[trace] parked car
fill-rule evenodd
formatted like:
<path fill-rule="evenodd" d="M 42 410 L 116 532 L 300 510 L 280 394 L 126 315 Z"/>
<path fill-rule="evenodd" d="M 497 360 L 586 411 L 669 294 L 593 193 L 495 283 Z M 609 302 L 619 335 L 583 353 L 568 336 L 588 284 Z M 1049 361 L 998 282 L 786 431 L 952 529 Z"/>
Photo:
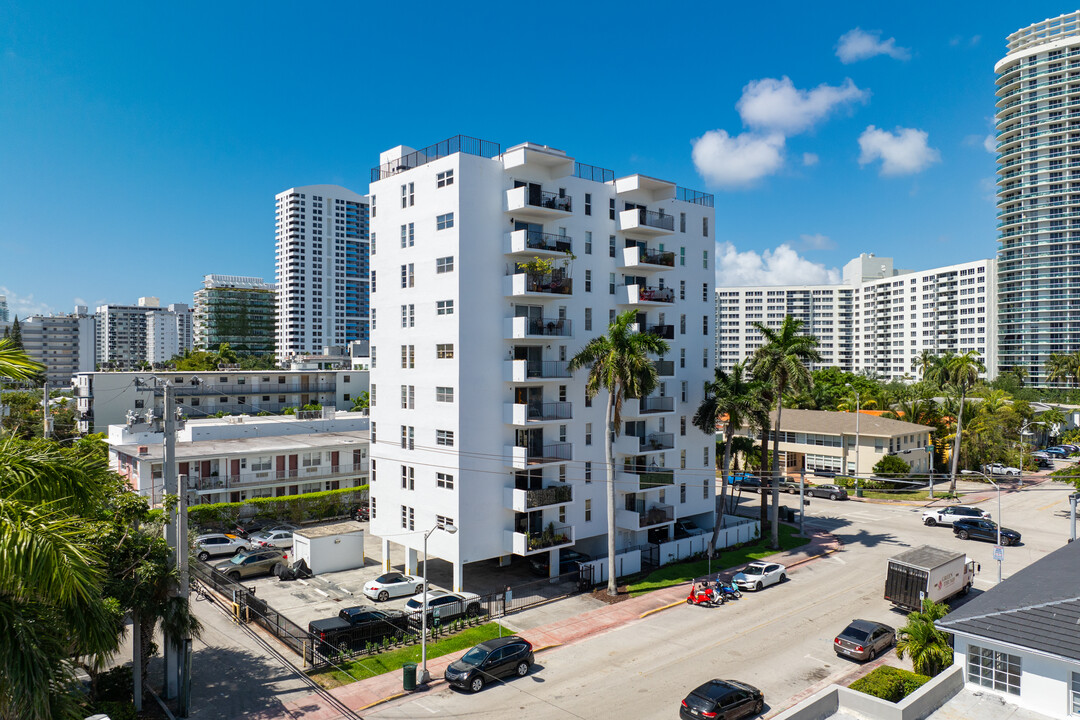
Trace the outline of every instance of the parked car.
<path fill-rule="evenodd" d="M 534 656 L 532 644 L 517 635 L 489 640 L 475 646 L 459 659 L 448 666 L 444 673 L 444 677 L 451 686 L 466 688 L 477 693 L 488 683 L 499 678 L 511 676 L 524 677 L 528 674 L 534 662 Z"/>
<path fill-rule="evenodd" d="M 808 486 L 805 491 L 805 494 L 814 497 L 824 497 L 833 500 L 844 500 L 848 499 L 848 493 L 846 489 L 834 484 L 818 484 L 820 485 Z"/>
<path fill-rule="evenodd" d="M 290 529 L 277 529 L 273 530 L 266 530 L 251 534 L 247 538 L 248 542 L 254 547 L 292 548 L 293 542 L 293 531 Z"/>
<path fill-rule="evenodd" d="M 313 621 L 309 625 L 308 631 L 321 643 L 317 651 L 324 655 L 329 654 L 332 648 L 363 649 L 368 642 L 379 642 L 388 637 L 400 638 L 410 629 L 408 613 L 396 610 L 382 610 L 375 607 L 361 605 L 342 609 L 336 617 Z"/>
<path fill-rule="evenodd" d="M 1080 446 L 1072 444 L 1061 443 L 1057 446 L 1066 450 L 1070 453 L 1080 452 Z"/>
<path fill-rule="evenodd" d="M 440 590 L 428 591 L 427 597 L 428 611 L 428 627 L 432 626 L 437 618 L 441 623 L 464 617 L 475 617 L 483 613 L 479 595 L 467 592 L 455 593 Z M 406 604 L 406 609 L 410 614 L 410 621 L 416 628 L 421 625 L 423 602 L 422 595 L 410 599 Z"/>
<path fill-rule="evenodd" d="M 217 562 L 213 567 L 235 581 L 249 577 L 274 573 L 276 566 L 287 564 L 287 555 L 280 550 L 272 549 L 260 549 L 243 552 L 229 559 Z"/>
<path fill-rule="evenodd" d="M 233 534 L 215 533 L 197 536 L 194 541 L 197 558 L 202 561 L 206 561 L 211 557 L 226 555 L 234 555 L 244 550 L 250 549 L 250 544 L 245 540 Z"/>
<path fill-rule="evenodd" d="M 760 590 L 764 587 L 774 584 L 785 582 L 787 578 L 785 566 L 775 563 L 759 561 L 750 563 L 741 571 L 734 575 L 733 582 L 741 588 L 749 590 Z"/>
<path fill-rule="evenodd" d="M 828 469 L 824 469 L 819 468 L 811 470 L 815 476 L 822 477 L 836 477 L 839 471 Z"/>
<path fill-rule="evenodd" d="M 1019 476 L 1021 473 L 1020 469 L 1015 467 L 1007 466 L 1001 463 L 991 463 L 983 466 L 983 472 L 989 475 L 1016 476 Z"/>
<path fill-rule="evenodd" d="M 393 571 L 381 575 L 373 580 L 366 583 L 363 588 L 364 595 L 374 600 L 385 601 L 392 597 L 411 596 L 423 590 L 423 579 Z"/>
<path fill-rule="evenodd" d="M 711 720 L 734 720 L 738 718 L 753 717 L 761 713 L 764 707 L 763 693 L 755 687 L 747 684 L 731 680 L 714 679 L 695 688 L 682 702 L 679 716 L 684 720 L 700 720 L 705 717 Z"/>
<path fill-rule="evenodd" d="M 591 556 L 571 549 L 560 549 L 559 554 L 559 575 L 578 571 L 580 563 L 592 561 Z M 549 577 L 549 560 L 548 553 L 532 557 L 530 564 L 530 571 L 536 576 Z"/>
<path fill-rule="evenodd" d="M 370 520 L 370 513 L 368 505 L 360 505 L 354 508 L 353 513 L 353 519 L 358 522 L 365 522 Z"/>
<path fill-rule="evenodd" d="M 705 534 L 707 531 L 692 524 L 689 520 L 683 519 L 676 521 L 674 525 L 674 537 L 677 539 L 683 539 L 689 537 Z"/>
<path fill-rule="evenodd" d="M 998 538 L 998 527 L 996 523 L 985 519 L 966 519 L 953 521 L 953 532 L 960 539 L 978 539 L 996 542 Z M 1021 533 L 1002 527 L 1000 531 L 1001 544 L 1005 546 L 1018 544 L 1021 539 Z"/>
<path fill-rule="evenodd" d="M 800 483 L 801 482 L 788 480 L 781 480 L 779 483 L 779 488 L 781 492 L 785 492 L 789 494 L 795 494 L 799 493 Z M 807 485 L 804 487 L 808 488 L 811 486 Z"/>
<path fill-rule="evenodd" d="M 956 520 L 965 519 L 991 519 L 991 514 L 979 508 L 966 506 L 950 506 L 930 509 L 922 513 L 923 523 L 931 527 L 938 525 L 952 525 Z"/>
<path fill-rule="evenodd" d="M 762 487 L 762 483 L 760 479 L 748 476 L 743 477 L 735 476 L 731 481 L 732 489 L 737 490 L 756 493 L 760 492 Z"/>
<path fill-rule="evenodd" d="M 1056 446 L 1044 448 L 1042 452 L 1053 458 L 1064 458 L 1066 457 L 1071 453 L 1063 447 Z"/>
<path fill-rule="evenodd" d="M 837 655 L 860 660 L 872 660 L 879 654 L 887 650 L 895 641 L 895 630 L 890 626 L 878 622 L 855 619 L 834 639 L 833 649 Z"/>

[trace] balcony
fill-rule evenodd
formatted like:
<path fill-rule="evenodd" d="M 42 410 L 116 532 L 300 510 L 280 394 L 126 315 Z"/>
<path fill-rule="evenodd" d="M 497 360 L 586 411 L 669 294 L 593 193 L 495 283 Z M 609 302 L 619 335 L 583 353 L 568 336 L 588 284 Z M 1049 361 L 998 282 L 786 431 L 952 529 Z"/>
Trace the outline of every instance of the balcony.
<path fill-rule="evenodd" d="M 516 317 L 505 319 L 505 337 L 509 340 L 535 339 L 542 340 L 553 337 L 572 337 L 572 320 L 564 318 L 541 318 Z"/>
<path fill-rule="evenodd" d="M 670 251 L 661 251 L 635 246 L 623 248 L 623 259 L 620 267 L 644 272 L 661 271 L 673 268 L 675 264 L 675 253 Z"/>
<path fill-rule="evenodd" d="M 667 235 L 674 233 L 674 215 L 670 215 L 638 208 L 633 208 L 623 211 L 618 214 L 619 225 L 618 229 L 623 232 L 630 232 L 638 235 L 655 236 Z"/>
<path fill-rule="evenodd" d="M 506 211 L 515 215 L 515 217 L 546 219 L 564 218 L 570 216 L 572 211 L 572 199 L 568 196 L 560 196 L 556 193 L 543 191 L 535 186 L 531 187 L 521 186 L 506 191 L 507 204 Z"/>
<path fill-rule="evenodd" d="M 645 414 L 668 413 L 674 411 L 674 396 L 649 396 L 639 400 L 638 409 L 640 414 Z"/>
<path fill-rule="evenodd" d="M 675 303 L 675 293 L 673 289 L 668 287 L 658 287 L 634 284 L 621 286 L 620 285 L 617 302 L 621 304 L 651 306 L 666 306 Z"/>
<path fill-rule="evenodd" d="M 504 277 L 504 295 L 508 297 L 534 297 L 567 296 L 572 294 L 572 278 L 565 277 L 562 272 L 558 271 L 544 275 L 528 273 L 518 273 Z"/>
<path fill-rule="evenodd" d="M 504 446 L 504 456 L 506 460 L 506 465 L 515 469 L 524 469 L 547 464 L 554 464 L 572 461 L 572 443 L 553 443 L 542 445 L 535 445 L 531 447 L 509 446 Z"/>
<path fill-rule="evenodd" d="M 511 552 L 516 555 L 523 556 L 545 552 L 555 549 L 572 546 L 575 542 L 575 531 L 573 526 L 565 525 L 555 525 L 547 529 L 539 532 L 506 532 L 510 537 Z"/>
<path fill-rule="evenodd" d="M 618 453 L 626 455 L 638 455 L 674 449 L 674 433 L 652 433 L 642 437 L 624 435 L 616 439 L 614 450 Z"/>
<path fill-rule="evenodd" d="M 674 486 L 674 470 L 654 467 L 647 470 L 636 470 L 631 466 L 627 466 L 616 473 L 616 491 L 623 493 L 634 493 Z"/>
<path fill-rule="evenodd" d="M 554 506 L 573 503 L 573 486 L 565 483 L 559 483 L 551 486 L 534 489 L 505 488 L 504 497 L 507 507 L 517 512 L 528 512 Z"/>
<path fill-rule="evenodd" d="M 277 484 L 292 484 L 302 482 L 312 482 L 355 477 L 368 473 L 368 466 L 366 462 L 351 464 L 323 465 L 284 470 L 270 470 L 202 477 L 195 475 L 188 475 L 188 488 L 199 491 L 214 491 Z"/>
<path fill-rule="evenodd" d="M 670 377 L 674 376 L 674 371 L 675 367 L 673 361 L 658 360 L 653 362 L 653 365 L 657 372 L 658 376 L 663 377 Z"/>
<path fill-rule="evenodd" d="M 622 529 L 639 530 L 654 528 L 674 522 L 674 509 L 671 505 L 652 504 L 646 508 L 644 502 L 639 502 L 640 510 L 631 510 L 619 507 L 616 512 L 616 525 Z"/>
<path fill-rule="evenodd" d="M 539 361 L 512 360 L 504 362 L 504 381 L 517 383 L 552 379 L 568 379 L 572 377 L 567 361 Z"/>
<path fill-rule="evenodd" d="M 630 326 L 631 332 L 648 332 L 657 336 L 662 339 L 669 340 L 673 340 L 675 336 L 674 326 L 665 324 L 657 325 L 643 325 L 639 323 L 635 323 Z"/>
<path fill-rule="evenodd" d="M 563 421 L 572 419 L 572 404 L 568 402 L 539 402 L 535 403 L 506 403 L 504 407 L 504 423 L 519 426 L 530 424 L 549 422 Z"/>
<path fill-rule="evenodd" d="M 517 230 L 507 234 L 506 247 L 506 253 L 514 255 L 541 256 L 564 256 L 572 252 L 572 239 L 568 236 L 524 230 Z"/>

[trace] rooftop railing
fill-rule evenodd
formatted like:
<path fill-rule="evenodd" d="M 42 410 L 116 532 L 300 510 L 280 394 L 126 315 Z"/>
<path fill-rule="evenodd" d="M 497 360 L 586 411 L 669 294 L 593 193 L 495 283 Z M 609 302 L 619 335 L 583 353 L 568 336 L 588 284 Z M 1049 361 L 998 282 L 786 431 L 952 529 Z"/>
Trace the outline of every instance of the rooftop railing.
<path fill-rule="evenodd" d="M 682 201 L 701 205 L 707 207 L 714 207 L 714 195 L 690 189 L 681 187 L 676 187 L 676 199 Z"/>
<path fill-rule="evenodd" d="M 579 178 L 603 183 L 614 182 L 614 171 L 608 169 L 577 162 L 575 162 L 574 172 L 574 176 Z"/>
<path fill-rule="evenodd" d="M 388 163 L 372 168 L 370 178 L 372 182 L 387 178 L 433 161 L 459 152 L 486 158 L 493 158 L 501 153 L 501 144 L 462 135 L 458 135 L 443 141 L 405 155 Z"/>

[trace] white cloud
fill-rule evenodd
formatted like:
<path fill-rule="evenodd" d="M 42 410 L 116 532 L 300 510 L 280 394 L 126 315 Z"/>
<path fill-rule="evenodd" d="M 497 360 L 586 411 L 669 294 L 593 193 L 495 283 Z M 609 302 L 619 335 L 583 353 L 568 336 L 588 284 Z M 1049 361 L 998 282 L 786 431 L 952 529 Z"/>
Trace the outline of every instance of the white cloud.
<path fill-rule="evenodd" d="M 928 146 L 926 132 L 918 129 L 898 127 L 895 133 L 879 129 L 871 124 L 860 136 L 858 140 L 861 151 L 858 164 L 865 165 L 882 159 L 881 175 L 904 175 L 917 173 L 940 161 L 940 151 Z"/>
<path fill-rule="evenodd" d="M 806 131 L 825 118 L 838 106 L 857 101 L 865 102 L 870 94 L 858 88 L 851 79 L 846 79 L 839 87 L 822 84 L 812 90 L 802 90 L 795 87 L 787 76 L 780 79 L 768 78 L 752 81 L 743 88 L 743 93 L 736 106 L 745 125 L 761 132 L 780 132 L 789 137 Z"/>
<path fill-rule="evenodd" d="M 749 185 L 761 178 L 774 173 L 783 165 L 785 140 L 783 135 L 776 133 L 763 135 L 747 131 L 736 136 L 730 136 L 725 130 L 717 129 L 706 133 L 693 142 L 692 159 L 698 171 L 710 185 L 725 187 L 736 187 Z"/>
<path fill-rule="evenodd" d="M 879 55 L 887 55 L 899 60 L 906 60 L 910 58 L 910 53 L 908 49 L 896 46 L 896 39 L 892 38 L 882 41 L 880 31 L 864 31 L 857 27 L 840 37 L 836 50 L 836 55 L 845 65 Z"/>
<path fill-rule="evenodd" d="M 986 151 L 992 154 L 997 154 L 997 142 L 996 137 L 992 134 L 988 134 L 984 139 L 982 144 Z"/>
<path fill-rule="evenodd" d="M 814 153 L 807 152 L 803 154 L 802 159 L 803 165 L 808 167 L 816 165 L 819 161 L 819 156 Z"/>
<path fill-rule="evenodd" d="M 35 300 L 33 294 L 22 296 L 13 292 L 8 287 L 0 286 L 0 295 L 5 296 L 11 320 L 16 316 L 22 319 L 30 315 L 47 314 L 53 311 L 52 307 L 46 303 Z"/>
<path fill-rule="evenodd" d="M 830 250 L 836 247 L 835 243 L 826 235 L 819 233 L 813 234 L 801 234 L 800 238 L 804 247 L 816 250 Z"/>
<path fill-rule="evenodd" d="M 751 250 L 740 252 L 730 242 L 719 242 L 716 247 L 717 265 L 717 286 L 781 285 L 796 284 L 838 284 L 842 276 L 837 268 L 828 268 L 823 264 L 813 262 L 801 257 L 789 244 L 782 244 L 774 250 L 766 250 L 761 253 Z"/>

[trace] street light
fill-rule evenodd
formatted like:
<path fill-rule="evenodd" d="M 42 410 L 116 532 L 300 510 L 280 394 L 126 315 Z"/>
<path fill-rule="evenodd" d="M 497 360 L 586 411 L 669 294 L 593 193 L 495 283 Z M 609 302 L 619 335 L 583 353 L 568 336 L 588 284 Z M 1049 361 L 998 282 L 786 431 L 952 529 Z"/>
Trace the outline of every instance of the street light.
<path fill-rule="evenodd" d="M 976 471 L 966 470 L 961 470 L 961 475 L 978 475 L 982 477 L 992 484 L 997 490 L 997 496 L 998 514 L 996 526 L 997 532 L 997 538 L 995 550 L 995 556 L 997 556 L 998 570 L 997 582 L 1000 584 L 1002 579 L 1002 566 L 1003 552 L 1001 542 L 1001 523 L 1002 519 L 1001 510 L 1001 488 L 993 479 L 984 473 Z"/>
<path fill-rule="evenodd" d="M 441 529 L 452 535 L 458 531 L 457 527 L 452 524 L 441 524 L 437 523 L 432 529 L 425 533 L 423 543 L 423 589 L 421 645 L 422 653 L 422 667 L 418 681 L 423 684 L 428 682 L 430 678 L 426 664 L 427 657 L 426 652 L 426 642 L 428 598 L 427 553 L 427 543 L 429 536 L 437 530 Z"/>
<path fill-rule="evenodd" d="M 860 427 L 861 401 L 859 391 L 850 383 L 846 383 L 846 386 L 852 389 L 855 393 L 857 405 L 856 416 L 856 465 L 854 474 L 857 479 L 860 469 L 859 461 L 860 453 Z"/>
<path fill-rule="evenodd" d="M 1020 454 L 1020 485 L 1023 486 L 1024 458 L 1024 449 L 1025 445 L 1024 440 L 1024 435 L 1027 434 L 1027 429 L 1033 425 L 1045 425 L 1045 422 L 1030 420 L 1032 421 L 1025 421 L 1022 425 L 1019 432 Z"/>

